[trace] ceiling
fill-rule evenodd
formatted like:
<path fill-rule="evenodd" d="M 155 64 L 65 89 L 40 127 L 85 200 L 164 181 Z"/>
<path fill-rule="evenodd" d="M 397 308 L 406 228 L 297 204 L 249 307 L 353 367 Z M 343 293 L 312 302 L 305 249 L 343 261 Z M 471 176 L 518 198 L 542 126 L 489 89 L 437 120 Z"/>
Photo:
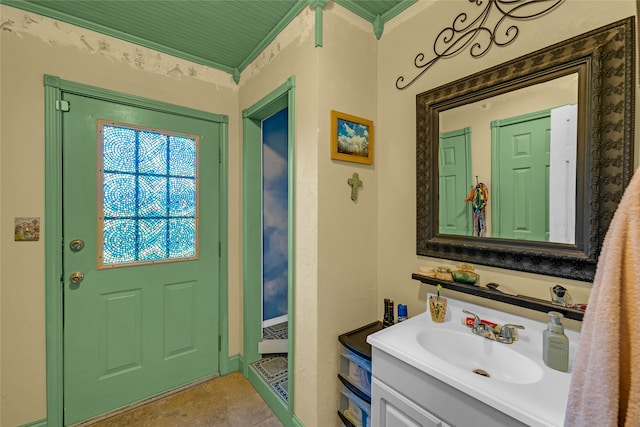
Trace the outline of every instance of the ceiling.
<path fill-rule="evenodd" d="M 233 74 L 237 84 L 239 75 L 284 28 L 306 7 L 327 2 L 322 0 L 1 0 L 4 4 L 72 24 L 224 71 Z M 372 23 L 377 38 L 381 36 L 384 23 L 418 0 L 335 0 L 335 3 L 353 12 Z"/>

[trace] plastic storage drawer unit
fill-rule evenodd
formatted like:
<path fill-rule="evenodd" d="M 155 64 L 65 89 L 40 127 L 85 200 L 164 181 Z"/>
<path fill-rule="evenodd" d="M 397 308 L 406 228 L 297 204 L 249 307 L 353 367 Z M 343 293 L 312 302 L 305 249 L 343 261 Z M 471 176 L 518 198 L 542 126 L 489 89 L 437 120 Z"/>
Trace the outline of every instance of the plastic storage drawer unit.
<path fill-rule="evenodd" d="M 340 352 L 340 376 L 354 386 L 366 396 L 370 398 L 371 382 L 371 361 L 362 357 L 351 351 L 343 345 L 341 345 Z"/>
<path fill-rule="evenodd" d="M 338 376 L 341 382 L 340 387 L 340 398 L 338 414 L 343 424 L 348 427 L 357 426 L 369 426 L 369 417 L 371 397 L 371 374 L 372 370 L 371 355 L 371 346 L 366 342 L 367 336 L 382 329 L 382 323 L 378 321 L 339 336 L 340 348 L 340 359 Z"/>
<path fill-rule="evenodd" d="M 358 427 L 370 427 L 370 417 L 371 407 L 370 402 L 366 402 L 351 390 L 347 388 L 344 384 L 340 384 L 340 391 L 339 414 L 343 415 L 351 425 Z"/>

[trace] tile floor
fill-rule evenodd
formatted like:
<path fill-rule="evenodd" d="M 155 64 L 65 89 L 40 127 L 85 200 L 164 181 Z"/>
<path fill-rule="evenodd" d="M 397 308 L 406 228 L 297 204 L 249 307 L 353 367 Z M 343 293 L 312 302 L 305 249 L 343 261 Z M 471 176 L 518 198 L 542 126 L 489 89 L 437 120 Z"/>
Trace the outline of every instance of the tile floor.
<path fill-rule="evenodd" d="M 283 425 L 258 394 L 250 383 L 238 371 L 226 376 L 213 379 L 131 410 L 91 424 L 84 424 L 84 426 L 101 427 L 236 427 L 282 427 Z"/>

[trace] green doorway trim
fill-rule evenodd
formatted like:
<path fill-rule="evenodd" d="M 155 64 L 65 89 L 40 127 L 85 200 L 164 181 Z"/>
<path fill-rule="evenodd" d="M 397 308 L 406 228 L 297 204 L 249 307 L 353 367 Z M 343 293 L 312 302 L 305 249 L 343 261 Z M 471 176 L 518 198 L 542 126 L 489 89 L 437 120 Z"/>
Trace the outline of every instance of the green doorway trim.
<path fill-rule="evenodd" d="M 287 81 L 257 103 L 243 111 L 243 330 L 243 340 L 244 356 L 242 371 L 263 398 L 282 422 L 288 426 L 302 425 L 293 414 L 294 404 L 294 298 L 295 281 L 294 270 L 294 243 L 295 239 L 294 224 L 295 130 L 295 77 L 290 77 Z M 288 274 L 288 400 L 286 404 L 271 388 L 265 385 L 263 381 L 250 365 L 260 359 L 257 344 L 261 337 L 262 229 L 262 120 L 284 109 L 288 107 L 288 127 L 287 131 L 288 143 L 288 251 L 289 255 Z"/>
<path fill-rule="evenodd" d="M 46 386 L 47 416 L 46 423 L 47 427 L 60 427 L 64 426 L 63 411 L 63 329 L 62 292 L 63 268 L 61 247 L 63 235 L 62 218 L 62 111 L 65 107 L 62 97 L 62 93 L 71 93 L 117 103 L 220 123 L 221 150 L 220 155 L 220 242 L 220 293 L 218 303 L 220 320 L 219 371 L 223 375 L 229 372 L 228 338 L 228 214 L 228 116 L 210 113 L 91 86 L 63 80 L 56 76 L 44 75 L 45 103 L 44 109 L 45 133 L 45 216 L 44 220 L 45 256 L 45 283 Z"/>

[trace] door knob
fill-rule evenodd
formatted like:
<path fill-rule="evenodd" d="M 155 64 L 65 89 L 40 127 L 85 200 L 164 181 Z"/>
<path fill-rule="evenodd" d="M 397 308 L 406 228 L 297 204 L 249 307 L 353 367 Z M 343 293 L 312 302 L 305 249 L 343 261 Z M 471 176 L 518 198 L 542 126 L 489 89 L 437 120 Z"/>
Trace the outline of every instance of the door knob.
<path fill-rule="evenodd" d="M 70 275 L 69 279 L 71 283 L 76 285 L 81 283 L 84 279 L 84 274 L 81 272 L 75 272 Z"/>

